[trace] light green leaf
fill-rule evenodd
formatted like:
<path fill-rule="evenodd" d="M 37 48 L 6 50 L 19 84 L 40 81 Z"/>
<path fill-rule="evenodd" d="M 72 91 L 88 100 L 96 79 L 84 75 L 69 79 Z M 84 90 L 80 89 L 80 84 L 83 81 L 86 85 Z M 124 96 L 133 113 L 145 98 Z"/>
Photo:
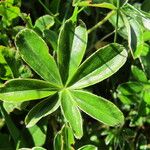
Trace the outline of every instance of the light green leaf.
<path fill-rule="evenodd" d="M 48 29 L 53 26 L 55 22 L 54 23 L 54 18 L 52 16 L 48 15 L 45 15 L 41 17 L 36 20 L 34 27 L 35 29 L 39 29 L 41 31 L 45 31 L 43 30 Z"/>
<path fill-rule="evenodd" d="M 126 61 L 127 57 L 127 53 L 124 47 L 118 44 L 110 44 L 98 50 L 86 60 L 81 65 L 75 74 L 69 85 L 73 85 L 69 88 L 73 89 L 77 89 L 86 87 L 97 83 L 109 77 L 116 72 L 123 66 Z M 75 83 L 74 84 L 74 85 L 71 84 Z"/>
<path fill-rule="evenodd" d="M 71 128 L 66 125 L 64 125 L 61 130 L 62 131 L 59 131 L 56 135 L 54 139 L 54 150 L 73 150 L 72 145 L 75 143 L 73 133 Z"/>
<path fill-rule="evenodd" d="M 137 67 L 136 66 L 132 66 L 131 69 L 133 75 L 136 80 L 142 82 L 147 82 L 148 81 L 145 73 Z"/>
<path fill-rule="evenodd" d="M 69 78 L 71 78 L 74 74 L 78 68 L 78 67 L 80 64 L 82 60 L 86 49 L 87 44 L 87 40 L 88 36 L 87 38 L 88 34 L 87 36 L 87 30 L 85 26 L 86 25 L 82 23 L 82 24 L 75 28 L 75 30 L 72 46 L 70 57 L 69 68 Z"/>
<path fill-rule="evenodd" d="M 32 137 L 32 139 L 34 142 L 34 146 L 40 146 L 44 145 L 44 144 L 46 140 L 46 134 L 45 133 L 47 132 L 47 128 L 45 128 L 46 126 L 45 124 L 45 127 L 43 126 L 34 125 L 34 126 L 28 129 L 28 131 Z M 31 141 L 31 139 L 28 139 L 28 141 Z"/>
<path fill-rule="evenodd" d="M 134 58 L 137 58 L 141 55 L 144 44 L 143 33 L 142 29 L 138 22 L 134 19 L 132 19 L 128 22 L 130 22 L 131 31 L 131 35 L 130 35 L 131 37 L 129 42 L 131 45 L 132 50 L 134 55 Z"/>
<path fill-rule="evenodd" d="M 124 122 L 124 117 L 121 111 L 111 102 L 101 97 L 100 97 L 88 92 L 80 90 L 75 90 L 70 92 L 74 95 L 74 98 L 79 108 L 92 117 L 101 122 L 107 125 L 111 126 L 122 125 Z"/>
<path fill-rule="evenodd" d="M 53 95 L 53 96 L 46 99 L 40 102 L 34 107 L 30 110 L 25 119 L 26 128 L 27 126 L 28 128 L 33 126 L 42 118 L 54 112 L 59 107 L 60 103 L 58 100 L 58 95 L 57 94 Z"/>
<path fill-rule="evenodd" d="M 58 59 L 57 59 L 59 67 L 60 72 L 62 79 L 63 83 L 66 83 L 68 76 L 69 65 L 70 55 L 71 50 L 72 46 L 73 39 L 74 33 L 74 26 L 72 22 L 73 21 L 67 20 L 63 25 L 60 32 L 58 40 L 58 46 L 57 53 Z"/>
<path fill-rule="evenodd" d="M 86 145 L 82 147 L 77 150 L 98 150 L 98 148 L 93 145 Z"/>
<path fill-rule="evenodd" d="M 0 3 L 0 16 L 2 16 L 2 23 L 4 27 L 10 26 L 13 20 L 14 19 L 18 17 L 19 17 L 20 13 L 20 9 L 18 7 L 10 5 L 11 6 L 7 6 L 7 3 L 3 2 L 4 3 Z"/>
<path fill-rule="evenodd" d="M 144 90 L 143 97 L 144 101 L 149 105 L 150 105 L 150 89 L 145 91 Z"/>
<path fill-rule="evenodd" d="M 10 102 L 20 102 L 39 99 L 46 97 L 50 96 L 48 95 L 52 95 L 57 92 L 55 91 L 57 88 L 49 83 L 44 81 L 33 79 L 12 79 L 14 80 L 10 80 L 3 85 L 5 86 L 0 87 L 0 100 Z"/>
<path fill-rule="evenodd" d="M 28 29 L 24 29 L 17 34 L 16 39 L 16 44 L 17 48 L 20 52 L 22 57 L 29 65 L 32 69 L 44 79 L 52 83 L 59 85 L 61 85 L 61 81 L 58 69 L 54 59 L 49 53 L 49 52 L 48 48 L 46 44 L 42 39 L 42 38 L 37 35 L 33 30 Z"/>
<path fill-rule="evenodd" d="M 72 129 L 73 130 L 76 137 L 76 138 L 80 139 L 83 135 L 82 122 L 82 118 L 79 110 L 76 104 L 76 103 L 73 98 L 71 93 L 67 90 L 63 90 L 60 94 L 61 104 L 61 109 L 64 116 L 69 123 Z"/>

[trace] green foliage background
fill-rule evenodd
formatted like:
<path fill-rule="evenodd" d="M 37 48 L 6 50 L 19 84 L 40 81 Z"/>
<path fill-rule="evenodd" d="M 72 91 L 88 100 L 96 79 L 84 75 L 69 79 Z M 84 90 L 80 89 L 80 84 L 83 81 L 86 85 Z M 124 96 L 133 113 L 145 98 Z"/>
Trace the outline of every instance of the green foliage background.
<path fill-rule="evenodd" d="M 0 105 L 0 150 L 16 150 L 14 149 L 26 150 L 30 149 L 37 150 L 74 150 L 106 150 L 124 150 L 128 149 L 135 150 L 150 150 L 150 48 L 150 0 L 73 0 L 2 0 L 0 3 Z M 41 92 L 39 96 L 36 92 L 37 88 Z M 22 91 L 22 95 L 18 94 L 17 91 Z M 99 62 L 99 59 L 105 61 Z M 82 128 L 79 123 L 83 126 Z"/>

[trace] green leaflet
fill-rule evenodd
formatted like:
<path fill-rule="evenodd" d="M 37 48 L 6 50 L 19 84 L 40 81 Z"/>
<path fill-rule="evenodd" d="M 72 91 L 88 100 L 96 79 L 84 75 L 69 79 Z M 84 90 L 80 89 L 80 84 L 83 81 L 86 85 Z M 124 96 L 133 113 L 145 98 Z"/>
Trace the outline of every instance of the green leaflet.
<path fill-rule="evenodd" d="M 98 150 L 97 147 L 96 147 L 92 145 L 86 145 L 82 147 L 77 150 Z"/>
<path fill-rule="evenodd" d="M 121 45 L 117 44 L 110 44 L 98 50 L 92 55 L 83 62 L 77 71 L 69 84 L 69 85 L 73 85 L 69 88 L 74 89 L 78 89 L 86 87 L 97 83 L 109 77 L 116 72 L 123 66 L 126 61 L 127 57 L 127 53 L 125 49 Z"/>
<path fill-rule="evenodd" d="M 143 89 L 144 87 L 141 83 L 137 82 L 126 82 L 128 83 L 124 83 L 120 85 L 119 85 L 117 89 L 119 92 L 120 93 L 124 95 L 132 95 L 140 93 Z"/>
<path fill-rule="evenodd" d="M 54 139 L 54 150 L 73 150 L 72 144 L 73 145 L 75 143 L 73 133 L 71 128 L 66 125 L 65 124 L 59 132 L 58 131 Z"/>
<path fill-rule="evenodd" d="M 73 130 L 76 137 L 76 138 L 80 139 L 81 138 L 83 134 L 82 123 L 82 118 L 79 110 L 73 98 L 71 93 L 67 90 L 63 90 L 60 94 L 61 105 L 61 109 L 63 113 L 64 116 L 69 123 L 72 129 Z"/>
<path fill-rule="evenodd" d="M 136 66 L 132 66 L 131 69 L 133 75 L 136 80 L 142 82 L 147 82 L 148 80 L 145 73 L 137 67 Z"/>
<path fill-rule="evenodd" d="M 73 39 L 74 33 L 74 26 L 72 22 L 73 21 L 67 20 L 63 25 L 62 27 L 59 35 L 58 41 L 57 56 L 58 54 L 57 59 L 58 63 L 60 72 L 62 78 L 62 82 L 65 84 L 67 80 L 68 76 L 69 64 L 70 58 L 70 54 L 72 46 Z"/>
<path fill-rule="evenodd" d="M 0 99 L 4 101 L 11 102 L 20 102 L 39 99 L 46 97 L 50 95 L 52 95 L 57 92 L 55 90 L 58 88 L 49 83 L 48 82 L 34 79 L 12 79 L 14 80 L 10 80 L 3 85 L 5 86 L 0 87 Z"/>
<path fill-rule="evenodd" d="M 54 59 L 49 53 L 49 52 L 48 48 L 46 44 L 42 39 L 42 38 L 37 35 L 33 30 L 28 29 L 24 29 L 17 34 L 16 39 L 16 46 L 17 48 L 20 52 L 23 59 L 28 63 L 31 68 L 45 80 L 50 82 L 61 86 L 61 81 L 58 69 Z"/>
<path fill-rule="evenodd" d="M 73 75 L 76 71 L 82 60 L 86 49 L 87 43 L 87 30 L 84 23 L 81 24 L 75 28 L 71 20 L 67 20 L 62 27 L 61 31 L 59 35 L 58 44 L 58 51 L 57 49 L 58 57 L 58 62 L 60 71 L 64 85 L 66 83 L 67 79 L 69 80 Z"/>
<path fill-rule="evenodd" d="M 40 119 L 52 113 L 59 107 L 60 103 L 58 100 L 58 95 L 56 94 L 51 97 L 48 97 L 48 98 L 44 100 L 39 103 L 34 107 L 30 110 L 25 119 L 26 127 L 31 127 L 35 125 Z"/>
<path fill-rule="evenodd" d="M 114 126 L 123 124 L 124 122 L 124 117 L 121 111 L 111 102 L 99 96 L 97 96 L 91 93 L 85 91 L 79 90 L 74 90 L 70 92 L 74 95 L 74 100 L 75 100 L 79 108 L 92 117 L 101 122 L 110 126 Z"/>
<path fill-rule="evenodd" d="M 35 23 L 34 28 L 40 30 L 41 31 L 45 31 L 43 30 L 48 29 L 53 26 L 55 22 L 54 23 L 54 18 L 52 16 L 48 15 L 45 15 L 37 19 Z"/>
<path fill-rule="evenodd" d="M 91 3 L 88 1 L 80 1 L 82 2 L 77 1 L 76 4 L 74 1 L 74 5 L 85 7 L 91 6 L 92 7 L 96 7 L 105 8 L 112 9 L 112 10 L 117 8 L 113 5 L 113 4 L 105 2 L 99 3 Z"/>
<path fill-rule="evenodd" d="M 70 57 L 69 66 L 69 78 L 71 78 L 74 74 L 78 68 L 78 67 L 80 64 L 82 60 L 85 53 L 86 48 L 87 44 L 87 40 L 88 36 L 87 38 L 88 34 L 87 36 L 87 30 L 85 26 L 86 25 L 82 23 L 82 24 L 76 27 L 75 30 L 72 46 Z"/>
<path fill-rule="evenodd" d="M 128 22 L 130 22 L 130 25 L 131 35 L 128 36 L 131 36 L 129 43 L 131 44 L 131 47 L 133 51 L 134 57 L 135 58 L 141 57 L 140 56 L 142 52 L 144 41 L 143 36 L 143 32 L 141 27 L 137 21 L 133 19 L 132 19 Z"/>

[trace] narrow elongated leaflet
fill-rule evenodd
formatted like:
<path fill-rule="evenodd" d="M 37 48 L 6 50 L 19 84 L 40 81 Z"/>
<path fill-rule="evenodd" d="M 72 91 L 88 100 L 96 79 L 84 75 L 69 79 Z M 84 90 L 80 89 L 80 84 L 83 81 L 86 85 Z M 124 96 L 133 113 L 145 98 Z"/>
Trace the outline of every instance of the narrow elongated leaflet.
<path fill-rule="evenodd" d="M 73 40 L 71 51 L 69 65 L 69 78 L 73 77 L 72 76 L 76 71 L 82 60 L 85 53 L 86 48 L 87 44 L 87 30 L 85 26 L 86 25 L 82 23 L 82 24 L 75 28 L 75 30 Z"/>
<path fill-rule="evenodd" d="M 74 26 L 71 20 L 67 20 L 63 25 L 60 32 L 58 40 L 58 44 L 57 53 L 58 59 L 57 59 L 59 67 L 60 73 L 62 78 L 62 82 L 65 84 L 67 80 L 69 71 L 69 68 L 70 54 L 72 46 L 73 39 L 74 33 Z"/>
<path fill-rule="evenodd" d="M 62 128 L 61 131 L 59 131 L 56 135 L 54 139 L 54 150 L 73 150 L 72 144 L 73 145 L 75 143 L 73 134 L 72 129 L 65 124 Z"/>
<path fill-rule="evenodd" d="M 122 112 L 111 102 L 99 96 L 97 96 L 89 92 L 84 91 L 80 90 L 74 90 L 72 91 L 71 91 L 77 104 L 79 108 L 92 117 L 96 119 L 101 122 L 110 126 L 114 126 L 123 124 L 124 122 L 124 117 Z"/>
<path fill-rule="evenodd" d="M 31 127 L 35 125 L 40 119 L 52 113 L 59 107 L 60 103 L 58 100 L 58 94 L 57 94 L 53 95 L 53 96 L 46 99 L 37 104 L 37 105 L 30 110 L 25 119 L 26 127 Z"/>
<path fill-rule="evenodd" d="M 36 34 L 33 30 L 29 29 L 24 29 L 17 34 L 16 39 L 16 46 L 18 50 L 19 50 L 22 57 L 31 68 L 45 80 L 50 82 L 54 84 L 61 85 L 61 81 L 59 73 L 58 68 L 53 57 L 49 54 L 49 50 L 48 47 L 41 37 Z"/>
<path fill-rule="evenodd" d="M 79 110 L 76 104 L 76 103 L 73 98 L 71 94 L 68 90 L 63 90 L 60 94 L 61 104 L 61 108 L 64 115 L 64 116 L 69 123 L 74 132 L 75 136 L 80 139 L 81 138 L 83 134 L 82 123 L 82 118 Z"/>
<path fill-rule="evenodd" d="M 5 83 L 3 87 L 0 87 L 0 100 L 11 102 L 20 102 L 39 99 L 46 97 L 50 95 L 52 95 L 57 92 L 56 91 L 57 87 L 54 86 L 48 82 L 34 79 L 14 79 Z"/>
<path fill-rule="evenodd" d="M 144 44 L 143 46 L 144 42 L 143 35 L 143 31 L 140 25 L 135 19 L 132 19 L 128 22 L 130 22 L 131 33 L 132 34 L 128 36 L 131 36 L 130 40 L 131 40 L 130 42 L 132 50 L 133 50 L 134 58 L 138 58 L 141 54 L 143 49 Z"/>
<path fill-rule="evenodd" d="M 109 77 L 120 69 L 126 61 L 127 57 L 127 53 L 124 47 L 118 44 L 113 43 L 115 44 L 110 44 L 102 48 L 101 48 L 83 62 L 73 77 L 69 84 L 71 89 L 77 89 L 86 87 L 97 83 Z"/>

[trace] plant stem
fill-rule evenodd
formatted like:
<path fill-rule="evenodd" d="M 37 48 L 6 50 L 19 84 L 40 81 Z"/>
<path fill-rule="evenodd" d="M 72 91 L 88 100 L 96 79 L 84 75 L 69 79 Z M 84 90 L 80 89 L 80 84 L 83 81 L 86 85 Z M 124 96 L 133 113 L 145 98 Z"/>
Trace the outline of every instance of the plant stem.
<path fill-rule="evenodd" d="M 114 14 L 115 14 L 116 11 L 115 10 L 111 10 L 113 11 L 109 12 L 105 18 L 99 22 L 94 26 L 88 30 L 88 34 L 89 34 L 93 31 L 97 29 L 97 28 L 103 24 Z"/>
<path fill-rule="evenodd" d="M 118 29 L 118 27 L 119 15 L 119 11 L 120 5 L 119 1 L 117 1 L 117 12 L 116 25 L 115 30 L 114 43 L 118 42 L 117 41 Z"/>

